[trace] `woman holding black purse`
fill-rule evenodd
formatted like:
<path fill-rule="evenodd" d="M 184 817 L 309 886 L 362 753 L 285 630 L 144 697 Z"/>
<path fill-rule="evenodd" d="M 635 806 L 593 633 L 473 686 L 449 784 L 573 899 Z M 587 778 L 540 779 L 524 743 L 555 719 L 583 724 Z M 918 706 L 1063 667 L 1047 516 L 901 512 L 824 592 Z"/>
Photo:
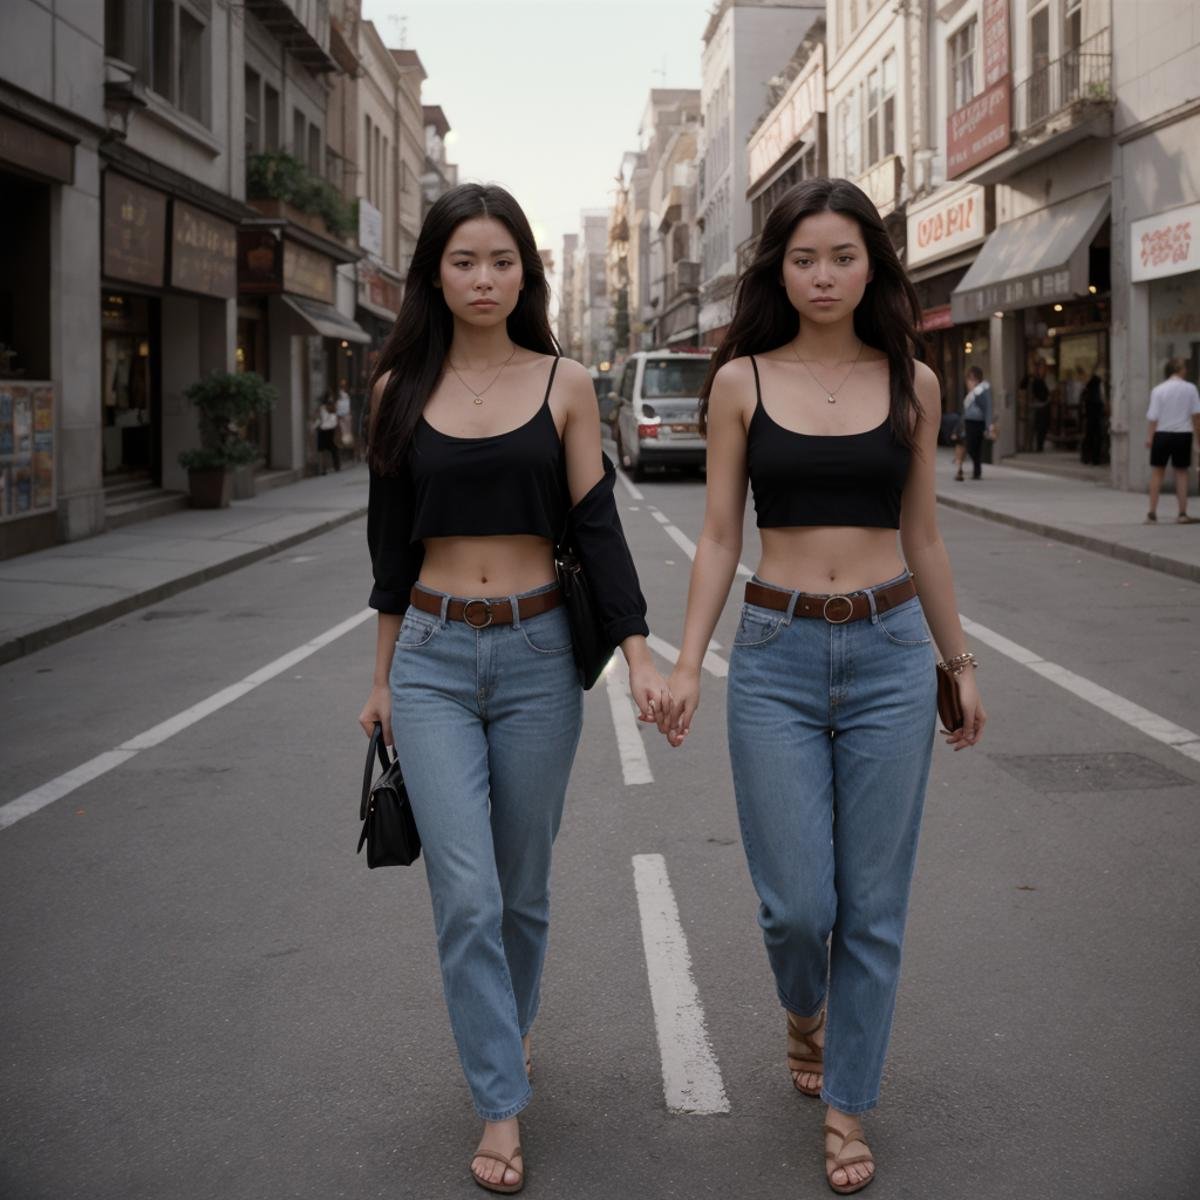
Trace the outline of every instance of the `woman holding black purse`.
<path fill-rule="evenodd" d="M 551 851 L 582 723 L 582 688 L 553 554 L 572 513 L 573 543 L 590 584 L 600 628 L 627 659 L 633 698 L 643 722 L 661 722 L 670 700 L 646 645 L 645 605 L 612 497 L 614 471 L 602 454 L 596 398 L 586 369 L 559 357 L 548 319 L 548 286 L 529 223 L 514 199 L 499 187 L 465 184 L 439 198 L 426 216 L 409 270 L 403 306 L 372 381 L 368 462 L 371 468 L 368 533 L 375 583 L 369 603 L 380 611 L 374 684 L 359 721 L 368 734 L 376 721 L 395 744 L 419 832 L 433 903 L 445 995 L 463 1069 L 485 1131 L 469 1166 L 473 1180 L 491 1192 L 516 1193 L 526 1179 L 516 1117 L 531 1099 L 528 1035 L 537 1010 L 547 935 Z"/>

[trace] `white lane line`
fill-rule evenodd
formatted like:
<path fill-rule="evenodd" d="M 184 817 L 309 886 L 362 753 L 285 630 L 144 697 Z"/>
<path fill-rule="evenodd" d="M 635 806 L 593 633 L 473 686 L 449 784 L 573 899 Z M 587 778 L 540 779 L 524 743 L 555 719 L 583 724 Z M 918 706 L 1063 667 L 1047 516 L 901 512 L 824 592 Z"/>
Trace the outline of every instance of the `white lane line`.
<path fill-rule="evenodd" d="M 58 777 L 0 806 L 0 829 L 5 828 L 127 762 L 139 752 L 156 746 L 282 673 L 375 615 L 375 610 L 368 608 L 342 622 L 235 683 L 121 744 L 116 749 L 105 752 Z"/>
<path fill-rule="evenodd" d="M 990 629 L 962 615 L 963 631 L 994 649 L 1142 733 L 1180 752 L 1190 758 L 1200 762 L 1200 735 L 1177 724 L 1053 662 L 1041 658 L 1037 653 L 1019 645 Z"/>
<path fill-rule="evenodd" d="M 653 776 L 628 687 L 628 669 L 620 655 L 615 655 L 604 671 L 606 688 L 620 757 L 624 783 L 628 786 L 654 783 Z"/>
<path fill-rule="evenodd" d="M 707 1030 L 703 1011 L 692 973 L 690 956 L 663 858 L 658 853 L 632 856 L 647 971 L 662 1066 L 664 1091 L 668 1112 L 691 1114 L 729 1113 L 730 1107 Z"/>
<path fill-rule="evenodd" d="M 647 639 L 647 643 L 650 649 L 666 660 L 673 664 L 678 661 L 679 651 L 660 637 L 651 633 Z M 706 653 L 702 662 L 702 666 L 713 675 L 721 679 L 728 675 L 728 663 L 710 648 Z"/>
<path fill-rule="evenodd" d="M 618 480 L 624 487 L 631 498 L 638 501 L 644 500 L 644 494 L 628 479 L 623 470 L 618 468 L 616 472 L 616 476 Z"/>
<path fill-rule="evenodd" d="M 648 506 L 649 510 L 668 536 L 694 561 L 696 552 L 696 544 L 689 538 L 676 526 L 670 522 L 670 518 L 656 508 Z M 736 570 L 736 575 L 751 577 L 753 572 L 739 561 Z"/>

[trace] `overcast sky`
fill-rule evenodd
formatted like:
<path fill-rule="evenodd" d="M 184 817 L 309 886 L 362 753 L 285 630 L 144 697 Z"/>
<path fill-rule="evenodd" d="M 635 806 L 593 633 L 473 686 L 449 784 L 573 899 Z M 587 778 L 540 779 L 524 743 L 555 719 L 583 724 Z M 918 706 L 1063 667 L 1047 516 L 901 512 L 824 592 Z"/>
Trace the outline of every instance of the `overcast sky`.
<path fill-rule="evenodd" d="M 515 195 L 532 222 L 540 245 L 551 248 L 559 262 L 564 234 L 578 229 L 580 208 L 609 206 L 623 151 L 636 148 L 639 122 L 651 87 L 699 87 L 701 42 L 711 0 L 448 0 L 363 0 L 363 17 L 374 22 L 387 46 L 401 45 L 401 17 L 406 47 L 416 50 L 427 72 L 422 102 L 442 105 L 453 130 L 449 158 L 460 165 L 460 180 L 501 183 Z"/>

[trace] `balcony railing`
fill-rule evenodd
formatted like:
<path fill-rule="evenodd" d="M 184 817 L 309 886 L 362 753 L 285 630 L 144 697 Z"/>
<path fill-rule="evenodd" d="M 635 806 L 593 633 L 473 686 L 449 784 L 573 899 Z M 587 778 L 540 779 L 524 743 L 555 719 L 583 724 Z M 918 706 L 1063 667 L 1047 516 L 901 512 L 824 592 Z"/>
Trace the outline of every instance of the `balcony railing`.
<path fill-rule="evenodd" d="M 1037 126 L 1078 103 L 1111 103 L 1113 98 L 1110 29 L 1104 29 L 1060 58 L 1035 69 L 1031 75 L 1013 89 L 1014 127 L 1023 132 Z"/>

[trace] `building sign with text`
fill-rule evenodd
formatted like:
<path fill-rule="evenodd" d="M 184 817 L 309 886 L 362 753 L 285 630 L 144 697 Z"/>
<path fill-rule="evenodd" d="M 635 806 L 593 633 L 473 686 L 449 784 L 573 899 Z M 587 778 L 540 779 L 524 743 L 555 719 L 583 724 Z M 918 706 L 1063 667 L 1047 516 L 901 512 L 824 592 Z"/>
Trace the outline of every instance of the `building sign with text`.
<path fill-rule="evenodd" d="M 808 132 L 816 116 L 825 106 L 825 80 L 822 56 L 818 50 L 801 74 L 794 80 L 762 126 L 753 134 L 748 146 L 748 185 L 753 186 Z"/>
<path fill-rule="evenodd" d="M 136 183 L 110 170 L 104 176 L 103 244 L 103 273 L 106 278 L 161 288 L 165 281 L 165 246 L 168 197 L 163 193 Z"/>
<path fill-rule="evenodd" d="M 919 206 L 910 206 L 907 217 L 907 266 L 914 267 L 982 243 L 987 236 L 986 203 L 986 189 L 978 185 L 956 184 L 940 190 Z"/>
<path fill-rule="evenodd" d="M 290 240 L 284 242 L 283 263 L 283 285 L 285 291 L 315 299 L 331 305 L 336 301 L 334 277 L 334 261 L 326 256 Z"/>
<path fill-rule="evenodd" d="M 179 289 L 225 299 L 234 297 L 238 291 L 237 274 L 238 250 L 237 229 L 233 224 L 176 199 L 172 207 L 171 286 Z"/>
<path fill-rule="evenodd" d="M 1131 279 L 1134 283 L 1200 270 L 1200 204 L 1192 204 L 1131 223 Z"/>
<path fill-rule="evenodd" d="M 947 117 L 947 176 L 954 178 L 1008 147 L 1012 140 L 1012 98 L 1008 0 L 983 0 L 982 22 L 983 92 Z"/>

